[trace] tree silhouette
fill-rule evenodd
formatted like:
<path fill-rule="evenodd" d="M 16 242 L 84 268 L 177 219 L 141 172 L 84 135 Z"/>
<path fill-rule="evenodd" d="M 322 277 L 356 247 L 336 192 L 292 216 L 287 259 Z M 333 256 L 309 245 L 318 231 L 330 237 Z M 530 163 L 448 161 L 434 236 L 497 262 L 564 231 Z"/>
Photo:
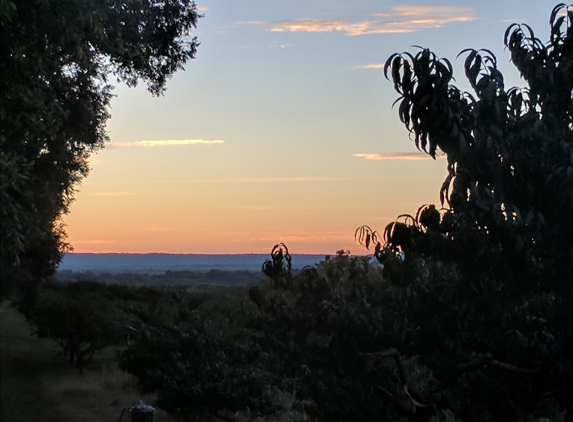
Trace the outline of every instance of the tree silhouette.
<path fill-rule="evenodd" d="M 566 421 L 573 419 L 573 324 L 573 25 L 573 6 L 557 5 L 550 15 L 550 40 L 544 45 L 527 25 L 510 25 L 503 40 L 528 87 L 506 89 L 493 52 L 486 50 L 463 50 L 465 73 L 475 93 L 465 93 L 452 84 L 453 66 L 423 47 L 416 53 L 393 54 L 383 70 L 399 94 L 398 113 L 418 148 L 434 157 L 445 153 L 449 172 L 440 190 L 441 208 L 424 204 L 415 215 L 402 214 L 380 234 L 366 226 L 357 229 L 356 239 L 373 250 L 381 268 L 373 269 L 358 258 L 339 256 L 329 263 L 336 271 L 305 270 L 298 275 L 285 274 L 282 256 L 273 253 L 267 269 L 279 268 L 283 271 L 267 271 L 278 289 L 274 295 L 294 294 L 297 300 L 285 301 L 254 295 L 265 316 L 265 333 L 278 341 L 272 352 L 283 356 L 285 374 L 290 371 L 299 399 L 309 401 L 308 411 L 320 421 L 369 421 L 373 419 L 427 421 L 449 409 L 462 421 L 529 420 L 534 417 L 554 417 L 562 412 Z M 383 280 L 365 275 L 380 270 Z"/>
<path fill-rule="evenodd" d="M 2 226 L 0 258 L 3 284 L 11 277 L 20 285 L 28 283 L 31 288 L 43 277 L 52 273 L 64 250 L 69 249 L 60 217 L 67 212 L 78 182 L 89 173 L 87 159 L 92 152 L 102 147 L 107 138 L 105 127 L 112 87 L 107 80 L 111 74 L 132 87 L 139 81 L 146 82 L 150 93 L 161 94 L 169 77 L 195 55 L 199 43 L 188 35 L 200 16 L 192 0 L 137 0 L 128 2 L 95 0 L 78 2 L 73 0 L 53 1 L 22 0 L 15 3 L 8 0 L 2 0 L 0 7 L 1 27 L 0 58 L 0 88 L 2 95 L 0 110 L 0 161 L 2 168 L 0 189 Z"/>

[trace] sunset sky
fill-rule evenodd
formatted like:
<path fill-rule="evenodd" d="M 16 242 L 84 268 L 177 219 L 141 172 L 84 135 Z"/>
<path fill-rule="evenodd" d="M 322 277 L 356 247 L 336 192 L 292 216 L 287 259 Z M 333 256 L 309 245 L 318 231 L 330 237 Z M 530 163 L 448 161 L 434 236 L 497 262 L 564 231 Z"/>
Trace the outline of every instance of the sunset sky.
<path fill-rule="evenodd" d="M 92 171 L 79 188 L 70 214 L 65 217 L 69 241 L 77 252 L 266 253 L 278 242 L 285 242 L 293 253 L 332 253 L 343 248 L 358 254 L 366 251 L 354 242 L 354 230 L 364 223 L 380 231 L 401 213 L 415 213 L 420 204 L 439 203 L 438 192 L 446 173 L 444 158 L 434 161 L 417 152 L 392 105 L 397 96 L 391 83 L 386 80 L 380 67 L 392 52 L 414 51 L 417 44 L 453 61 L 458 86 L 469 90 L 463 75 L 463 58 L 455 58 L 463 48 L 488 48 L 497 55 L 507 86 L 523 85 L 503 48 L 503 32 L 512 22 L 527 22 L 544 42 L 548 39 L 548 17 L 555 3 L 543 0 L 422 1 L 314 0 L 203 0 L 197 4 L 204 15 L 194 33 L 200 41 L 197 57 L 169 81 L 164 97 L 151 97 L 143 85 L 135 89 L 117 85 L 107 128 L 112 142 L 91 158 Z"/>

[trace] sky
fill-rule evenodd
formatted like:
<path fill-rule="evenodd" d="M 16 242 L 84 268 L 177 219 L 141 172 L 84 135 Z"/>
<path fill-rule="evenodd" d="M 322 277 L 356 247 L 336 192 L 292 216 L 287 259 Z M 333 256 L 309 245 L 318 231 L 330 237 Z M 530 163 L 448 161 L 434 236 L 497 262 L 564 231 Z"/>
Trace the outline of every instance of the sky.
<path fill-rule="evenodd" d="M 439 188 L 446 175 L 446 159 L 433 160 L 417 151 L 392 104 L 398 97 L 380 67 L 391 54 L 425 47 L 453 62 L 457 86 L 469 91 L 463 75 L 463 57 L 455 58 L 465 48 L 487 48 L 495 53 L 507 86 L 524 86 L 503 47 L 503 34 L 510 23 L 528 23 L 542 40 L 548 40 L 548 16 L 556 3 L 544 0 L 419 1 L 359 0 L 202 0 L 196 4 L 203 15 L 193 33 L 201 44 L 195 57 L 168 82 L 166 94 L 157 98 L 147 92 L 143 83 L 135 89 L 119 84 L 115 87 L 107 128 L 111 141 L 90 159 L 91 172 L 78 188 L 69 214 L 64 217 L 69 242 L 77 253 L 268 253 L 276 243 L 284 242 L 292 253 L 332 254 L 341 249 L 360 255 L 368 252 L 354 241 L 354 231 L 364 224 L 380 232 L 401 213 L 414 214 L 421 204 L 439 204 Z"/>

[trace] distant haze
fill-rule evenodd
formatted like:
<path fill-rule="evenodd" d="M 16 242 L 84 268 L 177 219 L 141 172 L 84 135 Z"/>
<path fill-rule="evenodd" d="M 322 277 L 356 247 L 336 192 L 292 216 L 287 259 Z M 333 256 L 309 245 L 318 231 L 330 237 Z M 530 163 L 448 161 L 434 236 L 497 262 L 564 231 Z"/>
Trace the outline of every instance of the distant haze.
<path fill-rule="evenodd" d="M 163 273 L 167 271 L 207 271 L 213 269 L 228 271 L 246 270 L 251 271 L 260 271 L 263 263 L 270 258 L 270 254 L 164 254 L 160 253 L 148 254 L 106 254 L 75 253 L 65 255 L 57 270 L 71 270 L 75 272 L 114 273 Z M 312 266 L 324 259 L 324 255 L 293 255 L 292 262 L 295 269 L 310 265 Z"/>

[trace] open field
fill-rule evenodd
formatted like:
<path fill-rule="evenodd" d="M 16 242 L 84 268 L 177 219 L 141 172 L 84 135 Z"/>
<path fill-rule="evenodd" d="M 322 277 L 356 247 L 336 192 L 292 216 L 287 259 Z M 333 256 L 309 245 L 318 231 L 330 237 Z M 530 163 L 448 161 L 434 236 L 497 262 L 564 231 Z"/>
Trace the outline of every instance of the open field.
<path fill-rule="evenodd" d="M 61 356 L 59 347 L 52 340 L 39 339 L 31 334 L 33 329 L 22 314 L 18 313 L 8 302 L 3 302 L 0 309 L 1 331 L 1 422 L 88 422 L 117 421 L 123 408 L 135 405 L 139 397 L 135 387 L 135 378 L 120 371 L 117 367 L 114 350 L 107 350 L 94 356 L 94 360 L 81 376 L 77 370 Z M 157 410 L 154 420 L 158 422 L 166 422 L 175 421 L 170 416 Z M 147 402 L 153 401 L 153 396 L 142 397 Z M 129 416 L 124 414 L 123 421 L 129 421 Z"/>

